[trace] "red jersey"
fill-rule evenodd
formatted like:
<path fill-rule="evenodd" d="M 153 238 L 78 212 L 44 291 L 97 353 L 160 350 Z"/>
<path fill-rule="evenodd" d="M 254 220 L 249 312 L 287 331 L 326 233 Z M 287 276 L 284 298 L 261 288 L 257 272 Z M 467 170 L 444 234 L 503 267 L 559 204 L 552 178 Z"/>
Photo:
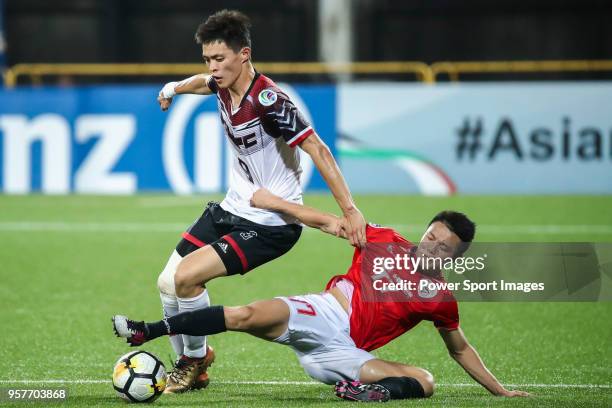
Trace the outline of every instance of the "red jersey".
<path fill-rule="evenodd" d="M 358 348 L 370 351 L 381 347 L 414 327 L 423 320 L 432 321 L 436 327 L 455 331 L 459 325 L 459 319 L 457 303 L 451 292 L 447 289 L 430 291 L 422 290 L 405 291 L 401 293 L 402 301 L 381 300 L 373 300 L 374 289 L 372 283 L 373 279 L 378 279 L 371 270 L 371 258 L 376 256 L 393 257 L 397 251 L 410 252 L 414 245 L 392 229 L 370 225 L 366 227 L 367 242 L 379 245 L 369 246 L 367 251 L 356 248 L 351 266 L 346 274 L 333 277 L 327 285 L 326 289 L 333 287 L 339 279 L 346 279 L 355 286 L 351 302 L 350 333 Z M 436 278 L 416 272 L 412 273 L 408 271 L 395 271 L 393 276 L 400 276 L 403 280 L 417 282 L 424 279 L 434 282 L 444 282 L 443 278 Z M 362 264 L 369 265 L 362 271 Z"/>

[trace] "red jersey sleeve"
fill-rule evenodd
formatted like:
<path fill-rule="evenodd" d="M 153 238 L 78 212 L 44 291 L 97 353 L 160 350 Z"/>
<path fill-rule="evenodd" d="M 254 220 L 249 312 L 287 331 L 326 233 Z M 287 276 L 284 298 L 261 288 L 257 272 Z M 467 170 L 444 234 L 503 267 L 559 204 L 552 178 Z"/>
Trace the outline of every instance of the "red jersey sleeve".
<path fill-rule="evenodd" d="M 457 302 L 453 300 L 440 302 L 434 313 L 432 315 L 432 319 L 435 326 L 438 329 L 455 330 L 459 327 L 459 316 Z"/>

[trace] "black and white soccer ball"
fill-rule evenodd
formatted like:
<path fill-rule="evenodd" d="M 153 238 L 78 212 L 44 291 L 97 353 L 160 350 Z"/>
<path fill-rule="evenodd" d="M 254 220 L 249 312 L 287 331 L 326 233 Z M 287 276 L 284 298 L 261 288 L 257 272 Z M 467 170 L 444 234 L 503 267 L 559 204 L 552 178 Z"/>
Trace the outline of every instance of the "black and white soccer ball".
<path fill-rule="evenodd" d="M 120 357 L 114 367 L 113 374 L 113 386 L 119 396 L 124 399 L 130 402 L 152 402 L 162 394 L 166 386 L 167 375 L 164 364 L 156 357 L 152 354 L 145 351 L 133 351 Z"/>

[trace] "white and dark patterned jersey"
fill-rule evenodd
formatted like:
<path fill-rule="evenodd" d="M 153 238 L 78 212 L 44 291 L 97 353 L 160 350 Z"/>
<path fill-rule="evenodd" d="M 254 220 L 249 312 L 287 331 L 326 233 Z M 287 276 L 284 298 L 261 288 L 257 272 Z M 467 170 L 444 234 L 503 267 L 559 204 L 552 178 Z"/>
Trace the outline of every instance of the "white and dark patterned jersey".
<path fill-rule="evenodd" d="M 290 202 L 302 203 L 302 189 L 300 183 L 301 170 L 299 153 L 294 147 L 315 132 L 286 94 L 271 80 L 257 72 L 249 89 L 243 98 L 238 108 L 233 109 L 229 90 L 218 87 L 212 76 L 208 83 L 209 88 L 216 94 L 222 122 L 234 152 L 228 192 L 221 205 L 225 210 L 259 224 L 268 225 L 282 225 L 298 221 L 278 213 L 251 207 L 249 201 L 253 193 L 262 187 Z"/>

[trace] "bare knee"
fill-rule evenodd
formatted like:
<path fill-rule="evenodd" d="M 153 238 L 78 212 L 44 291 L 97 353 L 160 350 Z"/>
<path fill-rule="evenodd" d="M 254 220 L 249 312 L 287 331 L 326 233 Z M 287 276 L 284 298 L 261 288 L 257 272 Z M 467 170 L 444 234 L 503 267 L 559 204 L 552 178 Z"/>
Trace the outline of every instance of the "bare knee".
<path fill-rule="evenodd" d="M 203 290 L 203 286 L 210 280 L 218 277 L 228 275 L 224 263 L 219 256 L 210 246 L 206 246 L 197 250 L 186 256 L 181 260 L 176 269 L 175 279 L 175 288 L 177 297 L 185 298 L 199 295 Z"/>
<path fill-rule="evenodd" d="M 225 312 L 226 326 L 229 330 L 238 331 L 248 331 L 252 329 L 253 323 L 254 314 L 254 309 L 251 305 L 246 305 L 247 306 L 227 307 L 225 308 Z"/>
<path fill-rule="evenodd" d="M 176 272 L 174 278 L 174 283 L 176 296 L 182 298 L 187 298 L 197 296 L 201 290 L 201 284 L 195 280 L 195 273 L 185 262 L 181 261 L 176 268 Z"/>

